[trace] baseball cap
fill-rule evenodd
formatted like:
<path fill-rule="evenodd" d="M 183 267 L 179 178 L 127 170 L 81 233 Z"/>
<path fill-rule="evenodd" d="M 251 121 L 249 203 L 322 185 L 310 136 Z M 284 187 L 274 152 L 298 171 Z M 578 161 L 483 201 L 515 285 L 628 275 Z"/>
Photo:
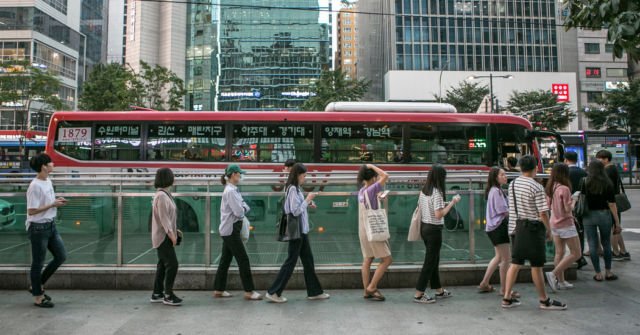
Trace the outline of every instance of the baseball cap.
<path fill-rule="evenodd" d="M 228 166 L 227 167 L 225 170 L 225 175 L 229 176 L 235 173 L 246 174 L 246 171 L 242 170 L 237 164 L 232 164 Z"/>

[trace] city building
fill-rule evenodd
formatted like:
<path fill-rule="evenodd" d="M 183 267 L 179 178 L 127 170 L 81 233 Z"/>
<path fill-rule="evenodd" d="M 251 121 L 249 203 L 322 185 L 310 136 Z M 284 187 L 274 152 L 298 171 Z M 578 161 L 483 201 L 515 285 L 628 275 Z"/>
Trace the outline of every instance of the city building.
<path fill-rule="evenodd" d="M 33 65 L 57 75 L 61 82 L 60 97 L 69 109 L 75 109 L 77 105 L 78 91 L 84 77 L 85 55 L 87 48 L 85 35 L 81 31 L 81 24 L 88 22 L 81 17 L 82 0 L 0 0 L 0 61 L 21 60 L 29 60 Z M 0 129 L 23 129 L 28 126 L 33 130 L 45 130 L 49 123 L 50 113 L 43 111 L 37 103 L 33 105 L 30 114 L 26 112 L 25 107 L 9 103 L 5 103 L 0 109 Z"/>
<path fill-rule="evenodd" d="M 85 52 L 86 58 L 86 75 L 88 75 L 95 65 L 106 62 L 107 58 L 107 37 L 108 15 L 108 0 L 81 0 L 81 9 L 80 32 L 86 37 L 86 48 Z M 82 80 L 86 77 L 82 76 L 78 79 Z"/>
<path fill-rule="evenodd" d="M 356 5 L 352 5 L 351 7 L 341 9 L 337 16 L 337 47 L 335 59 L 335 68 L 339 68 L 343 70 L 347 78 L 357 78 L 357 54 L 358 48 L 357 27 L 356 23 L 357 15 Z"/>
<path fill-rule="evenodd" d="M 188 91 L 186 108 L 190 110 L 296 110 L 312 95 L 311 88 L 323 70 L 331 67 L 331 5 L 329 1 L 303 0 L 220 0 L 207 5 L 199 3 L 189 5 L 188 14 L 186 68 L 186 86 Z"/>
<path fill-rule="evenodd" d="M 494 73 L 508 73 L 517 78 L 516 82 L 527 82 L 527 89 L 553 90 L 547 81 L 536 82 L 541 73 L 555 73 L 554 87 L 568 88 L 568 96 L 576 97 L 576 79 L 568 80 L 572 73 L 574 78 L 578 70 L 577 32 L 573 30 L 565 32 L 561 22 L 565 12 L 556 0 L 455 1 L 419 0 L 371 0 L 359 2 L 358 30 L 366 33 L 359 38 L 358 77 L 372 80 L 372 86 L 364 99 L 376 101 L 397 99 L 392 94 L 400 90 L 385 85 L 407 81 L 416 74 L 404 74 L 408 71 L 423 71 L 418 82 L 412 82 L 417 88 L 424 87 L 422 94 L 413 98 L 424 101 L 434 101 L 437 94 L 459 84 L 450 79 Z M 499 81 L 494 79 L 494 95 L 505 103 L 510 93 L 501 91 Z M 577 128 L 576 122 L 569 128 Z M 570 101 L 577 107 L 577 101 Z"/>
<path fill-rule="evenodd" d="M 127 10 L 127 0 L 114 0 L 112 1 L 108 1 L 108 5 L 107 46 L 106 58 L 108 63 L 116 63 L 123 64 L 125 60 L 125 50 L 126 31 L 125 33 Z"/>

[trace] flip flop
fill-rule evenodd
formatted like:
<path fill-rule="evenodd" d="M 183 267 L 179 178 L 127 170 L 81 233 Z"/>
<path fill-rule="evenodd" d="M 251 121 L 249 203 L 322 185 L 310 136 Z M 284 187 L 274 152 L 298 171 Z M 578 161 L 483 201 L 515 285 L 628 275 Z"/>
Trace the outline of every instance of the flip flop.
<path fill-rule="evenodd" d="M 598 282 L 602 282 L 603 280 L 601 277 L 599 280 L 597 275 L 595 275 L 594 274 L 593 279 Z"/>
<path fill-rule="evenodd" d="M 375 301 L 384 301 L 387 299 L 378 291 L 380 290 L 376 290 L 371 292 L 370 291 L 366 291 L 367 296 L 365 296 L 365 299 L 367 299 Z"/>
<path fill-rule="evenodd" d="M 605 279 L 607 281 L 613 281 L 618 280 L 618 276 L 614 274 L 613 274 L 609 276 L 606 276 Z"/>

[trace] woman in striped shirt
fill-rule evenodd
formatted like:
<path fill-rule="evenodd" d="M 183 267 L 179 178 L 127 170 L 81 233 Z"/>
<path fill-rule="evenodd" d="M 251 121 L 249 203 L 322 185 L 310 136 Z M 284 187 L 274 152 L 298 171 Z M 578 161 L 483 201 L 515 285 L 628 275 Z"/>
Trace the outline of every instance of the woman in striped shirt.
<path fill-rule="evenodd" d="M 447 206 L 444 201 L 446 188 L 445 184 L 446 174 L 446 170 L 440 165 L 434 165 L 428 176 L 427 180 L 419 196 L 422 220 L 421 229 L 421 235 L 425 245 L 426 249 L 424 264 L 420 275 L 416 285 L 416 292 L 414 298 L 414 302 L 428 304 L 436 302 L 435 298 L 445 298 L 451 297 L 451 293 L 443 288 L 440 283 L 439 270 L 440 251 L 442 243 L 442 230 L 444 222 L 444 217 L 460 199 L 459 195 L 454 196 Z M 433 290 L 437 290 L 434 298 L 425 293 L 429 281 Z"/>

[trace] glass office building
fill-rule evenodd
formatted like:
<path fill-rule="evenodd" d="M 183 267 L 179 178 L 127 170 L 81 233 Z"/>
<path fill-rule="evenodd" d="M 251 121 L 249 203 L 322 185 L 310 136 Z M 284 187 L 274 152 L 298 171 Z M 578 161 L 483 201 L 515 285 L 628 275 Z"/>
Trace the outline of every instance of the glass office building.
<path fill-rule="evenodd" d="M 243 0 L 219 0 L 207 5 L 198 4 L 190 5 L 188 15 L 189 20 L 187 50 L 187 110 L 297 110 L 311 94 L 311 88 L 323 69 L 329 69 L 331 62 L 331 31 L 328 1 L 306 0 L 255 1 Z"/>

